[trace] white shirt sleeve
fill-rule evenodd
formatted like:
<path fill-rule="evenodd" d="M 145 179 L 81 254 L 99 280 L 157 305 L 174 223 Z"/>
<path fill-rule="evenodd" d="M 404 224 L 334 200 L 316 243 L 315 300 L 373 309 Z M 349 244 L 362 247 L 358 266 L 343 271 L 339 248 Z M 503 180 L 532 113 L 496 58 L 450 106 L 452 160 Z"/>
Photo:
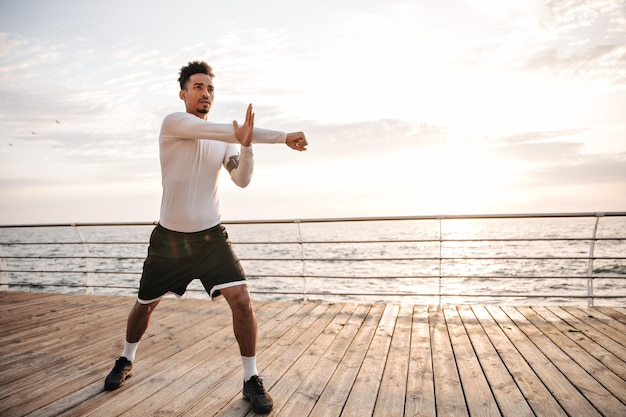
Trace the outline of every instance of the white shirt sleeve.
<path fill-rule="evenodd" d="M 229 171 L 231 179 L 238 187 L 245 188 L 250 182 L 252 177 L 254 165 L 253 151 L 252 146 L 246 147 L 241 145 L 241 154 L 227 155 L 227 160 L 224 161 L 225 168 Z"/>
<path fill-rule="evenodd" d="M 165 140 L 172 139 L 208 139 L 237 144 L 239 143 L 235 135 L 233 125 L 224 123 L 214 123 L 206 121 L 196 116 L 186 112 L 176 112 L 165 117 L 162 124 L 160 137 Z M 287 134 L 284 132 L 254 127 L 253 131 L 252 142 L 257 143 L 273 144 L 278 143 L 285 143 Z"/>

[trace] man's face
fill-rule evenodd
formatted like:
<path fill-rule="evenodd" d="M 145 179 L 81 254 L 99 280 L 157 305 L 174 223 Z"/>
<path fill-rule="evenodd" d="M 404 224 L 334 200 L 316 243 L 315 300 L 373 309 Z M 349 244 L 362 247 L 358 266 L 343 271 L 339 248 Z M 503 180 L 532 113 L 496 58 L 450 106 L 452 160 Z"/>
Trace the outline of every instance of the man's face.
<path fill-rule="evenodd" d="M 186 111 L 201 118 L 206 119 L 214 99 L 214 86 L 211 77 L 205 74 L 198 73 L 192 75 L 187 82 L 185 90 L 181 90 L 180 97 L 185 103 Z"/>

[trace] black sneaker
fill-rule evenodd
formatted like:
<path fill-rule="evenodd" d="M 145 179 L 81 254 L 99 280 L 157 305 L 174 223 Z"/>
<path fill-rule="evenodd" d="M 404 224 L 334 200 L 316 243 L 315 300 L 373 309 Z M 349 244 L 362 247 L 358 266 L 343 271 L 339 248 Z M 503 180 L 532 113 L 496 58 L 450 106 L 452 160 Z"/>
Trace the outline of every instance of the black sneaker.
<path fill-rule="evenodd" d="M 270 412 L 273 407 L 273 401 L 270 395 L 264 390 L 262 379 L 258 376 L 254 374 L 249 381 L 243 383 L 243 397 L 249 401 L 253 410 L 257 413 L 262 414 Z"/>
<path fill-rule="evenodd" d="M 132 362 L 127 360 L 128 359 L 124 357 L 120 357 L 115 363 L 114 367 L 106 378 L 105 383 L 105 390 L 114 390 L 120 388 L 124 384 L 126 379 L 131 377 L 133 373 L 132 369 L 133 367 Z"/>

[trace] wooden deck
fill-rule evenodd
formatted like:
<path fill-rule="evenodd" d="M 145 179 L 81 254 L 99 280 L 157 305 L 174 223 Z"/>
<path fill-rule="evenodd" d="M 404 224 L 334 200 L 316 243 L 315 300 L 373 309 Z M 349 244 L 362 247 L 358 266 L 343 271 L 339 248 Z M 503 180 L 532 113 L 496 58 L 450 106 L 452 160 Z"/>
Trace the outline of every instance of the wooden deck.
<path fill-rule="evenodd" d="M 626 308 L 468 306 L 430 307 L 421 305 L 255 302 L 259 325 L 258 364 L 276 404 L 272 415 L 293 417 L 378 416 L 626 416 Z M 254 416 L 241 394 L 241 364 L 232 331 L 230 313 L 226 303 L 187 299 L 165 299 L 154 313 L 152 323 L 140 345 L 133 375 L 124 387 L 114 392 L 103 392 L 103 380 L 121 351 L 126 317 L 134 298 L 4 292 L 0 293 L 0 416 Z"/>

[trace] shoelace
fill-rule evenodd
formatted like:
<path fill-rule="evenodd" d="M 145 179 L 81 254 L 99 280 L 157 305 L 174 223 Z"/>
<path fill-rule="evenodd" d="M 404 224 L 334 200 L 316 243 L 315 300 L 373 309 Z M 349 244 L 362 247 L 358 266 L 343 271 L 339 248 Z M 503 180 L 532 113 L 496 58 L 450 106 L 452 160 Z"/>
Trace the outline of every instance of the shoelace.
<path fill-rule="evenodd" d="M 125 361 L 120 358 L 120 359 L 117 360 L 114 366 L 113 372 L 117 373 L 121 373 L 125 368 L 129 362 L 127 361 Z"/>
<path fill-rule="evenodd" d="M 248 383 L 256 395 L 257 394 L 265 394 L 265 391 L 262 380 L 261 378 L 253 376 L 249 381 Z"/>

